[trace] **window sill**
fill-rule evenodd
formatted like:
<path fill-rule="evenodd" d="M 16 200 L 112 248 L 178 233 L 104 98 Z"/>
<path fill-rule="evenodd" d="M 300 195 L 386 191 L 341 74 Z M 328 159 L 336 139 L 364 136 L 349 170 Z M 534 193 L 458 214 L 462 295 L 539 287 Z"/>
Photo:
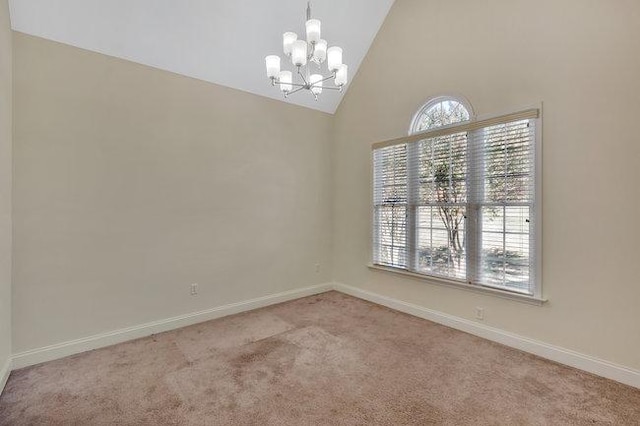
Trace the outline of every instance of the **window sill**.
<path fill-rule="evenodd" d="M 443 285 L 477 293 L 494 296 L 529 304 L 540 306 L 547 302 L 547 299 L 540 298 L 528 295 L 509 292 L 503 290 L 469 284 L 453 280 L 431 276 L 424 275 L 407 271 L 402 269 L 372 264 L 367 265 L 369 269 L 400 275 L 426 282 L 430 284 Z"/>

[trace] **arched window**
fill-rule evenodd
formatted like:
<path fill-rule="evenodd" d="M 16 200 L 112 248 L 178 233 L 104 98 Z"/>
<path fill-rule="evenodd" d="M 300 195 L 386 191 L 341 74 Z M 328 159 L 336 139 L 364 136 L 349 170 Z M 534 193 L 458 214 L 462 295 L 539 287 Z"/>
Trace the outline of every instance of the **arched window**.
<path fill-rule="evenodd" d="M 413 196 L 416 207 L 409 211 L 409 215 L 416 224 L 413 243 L 418 254 L 413 266 L 421 273 L 461 279 L 466 278 L 466 231 L 468 147 L 468 135 L 466 131 L 449 135 L 426 139 L 415 145 L 413 152 L 413 160 L 409 167 L 417 176 L 409 191 Z M 467 101 L 449 96 L 440 96 L 431 99 L 421 107 L 413 118 L 410 130 L 411 134 L 467 121 L 472 117 L 471 108 Z"/>
<path fill-rule="evenodd" d="M 470 120 L 473 116 L 473 112 L 469 103 L 462 99 L 450 96 L 440 96 L 431 99 L 421 108 L 417 112 L 412 121 L 409 134 L 411 134 L 443 126 Z"/>
<path fill-rule="evenodd" d="M 506 291 L 539 299 L 541 295 L 539 282 L 536 278 L 538 244 L 536 240 L 539 212 L 536 201 L 536 176 L 539 109 L 531 109 L 476 121 L 470 105 L 462 99 L 451 97 L 436 97 L 420 108 L 413 118 L 409 136 L 374 145 L 374 189 L 373 263 L 457 282 Z"/>

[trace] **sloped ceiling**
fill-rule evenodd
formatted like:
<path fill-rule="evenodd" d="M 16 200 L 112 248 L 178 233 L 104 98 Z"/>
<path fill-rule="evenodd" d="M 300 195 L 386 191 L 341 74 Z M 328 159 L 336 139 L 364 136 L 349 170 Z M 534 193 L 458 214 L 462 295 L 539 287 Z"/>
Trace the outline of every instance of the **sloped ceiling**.
<path fill-rule="evenodd" d="M 317 102 L 306 91 L 295 94 L 284 100 L 278 89 L 271 86 L 266 76 L 264 57 L 269 54 L 279 54 L 282 58 L 281 33 L 291 30 L 303 36 L 306 10 L 306 0 L 187 0 L 10 0 L 12 26 L 14 30 L 203 80 L 334 114 L 344 94 L 334 91 L 324 91 Z M 312 4 L 312 16 L 322 21 L 322 35 L 330 45 L 340 45 L 344 50 L 344 62 L 349 65 L 350 78 L 354 76 L 394 0 L 314 0 Z"/>

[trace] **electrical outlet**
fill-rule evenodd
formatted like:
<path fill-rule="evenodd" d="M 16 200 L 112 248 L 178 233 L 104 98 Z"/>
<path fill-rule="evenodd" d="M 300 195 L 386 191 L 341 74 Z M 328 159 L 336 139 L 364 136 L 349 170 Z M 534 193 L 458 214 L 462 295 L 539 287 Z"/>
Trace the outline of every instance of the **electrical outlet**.
<path fill-rule="evenodd" d="M 194 296 L 198 294 L 198 284 L 196 283 L 192 283 L 190 287 L 190 293 L 193 297 Z"/>
<path fill-rule="evenodd" d="M 315 271 L 316 273 L 320 272 L 320 264 L 318 263 L 316 264 L 315 265 Z"/>
<path fill-rule="evenodd" d="M 482 307 L 477 307 L 475 308 L 476 314 L 476 319 L 480 320 L 484 320 L 484 308 Z"/>

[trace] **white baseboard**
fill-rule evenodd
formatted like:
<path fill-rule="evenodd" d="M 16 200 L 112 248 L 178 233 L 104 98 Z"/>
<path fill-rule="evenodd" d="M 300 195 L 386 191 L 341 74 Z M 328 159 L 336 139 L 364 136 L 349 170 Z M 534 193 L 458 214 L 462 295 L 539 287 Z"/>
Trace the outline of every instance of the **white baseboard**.
<path fill-rule="evenodd" d="M 611 379 L 640 389 L 640 371 L 629 368 L 567 349 L 531 339 L 488 326 L 392 298 L 340 283 L 334 283 L 334 289 L 343 293 L 378 304 L 415 316 L 456 329 L 517 349 L 600 376 Z"/>
<path fill-rule="evenodd" d="M 162 332 L 299 298 L 334 290 L 453 328 L 576 368 L 635 387 L 640 389 L 640 371 L 629 368 L 570 350 L 531 339 L 451 315 L 340 283 L 327 283 L 257 298 L 171 318 L 152 322 L 44 347 L 15 354 L 5 364 L 0 371 L 0 394 L 4 386 L 11 370 L 36 364 Z"/>
<path fill-rule="evenodd" d="M 166 319 L 99 334 L 14 354 L 12 358 L 12 365 L 13 369 L 21 368 L 79 353 L 171 330 L 222 317 L 275 304 L 328 291 L 333 288 L 332 282 L 288 291 L 200 311 Z"/>
<path fill-rule="evenodd" d="M 0 369 L 0 395 L 2 392 L 6 384 L 12 369 L 12 359 L 10 356 L 5 362 L 3 366 Z"/>

